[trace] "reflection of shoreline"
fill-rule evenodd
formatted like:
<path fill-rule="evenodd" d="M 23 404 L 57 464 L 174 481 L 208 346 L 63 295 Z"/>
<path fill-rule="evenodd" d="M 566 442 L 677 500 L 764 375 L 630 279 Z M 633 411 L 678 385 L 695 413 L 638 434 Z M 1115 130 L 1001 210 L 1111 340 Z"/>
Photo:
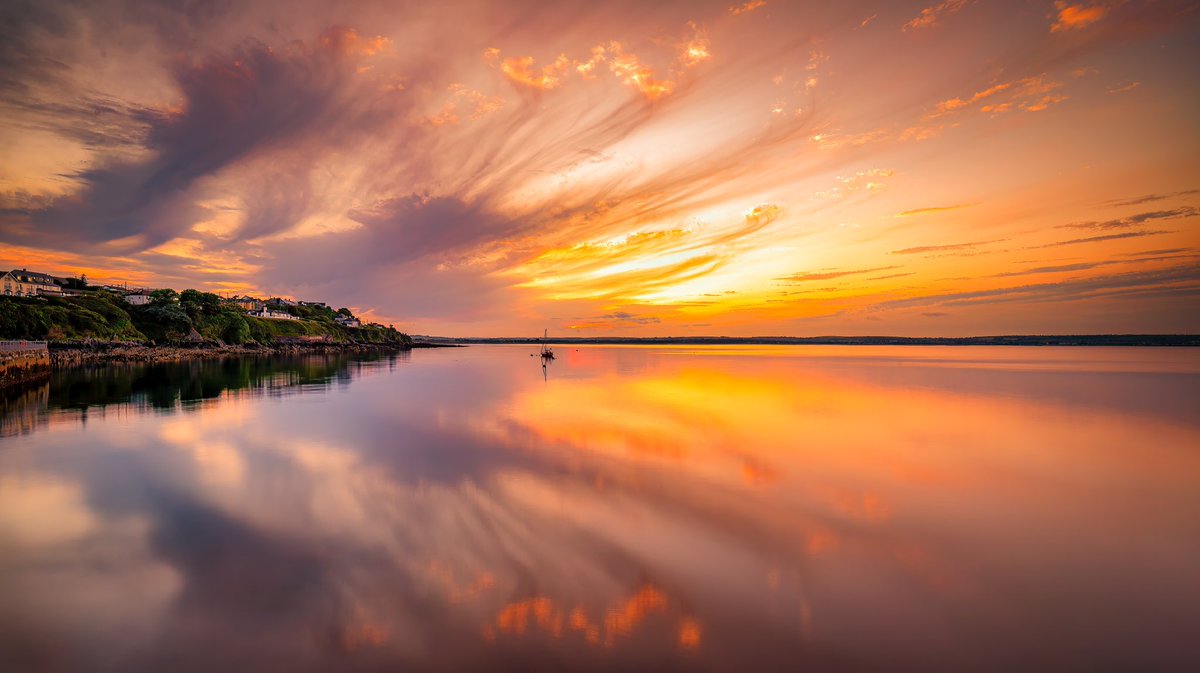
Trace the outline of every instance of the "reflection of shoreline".
<path fill-rule="evenodd" d="M 44 413 L 48 406 L 50 385 L 46 379 L 36 382 L 22 383 L 0 388 L 0 437 L 28 434 L 45 424 Z"/>
<path fill-rule="evenodd" d="M 347 344 L 300 338 L 290 340 L 281 339 L 271 345 L 175 346 L 170 345 L 150 346 L 139 344 L 113 343 L 82 344 L 78 343 L 52 343 L 50 350 L 51 364 L 54 370 L 89 364 L 177 362 L 235 357 L 287 357 L 318 354 L 386 354 L 410 351 L 412 346 L 408 344 Z"/>
<path fill-rule="evenodd" d="M 361 375 L 364 368 L 385 364 L 390 368 L 410 357 L 409 351 L 387 352 L 317 353 L 277 356 L 260 355 L 160 362 L 118 362 L 103 364 L 86 364 L 54 371 L 49 378 L 38 383 L 11 387 L 0 392 L 0 437 L 28 434 L 48 426 L 52 417 L 66 412 L 70 422 L 86 421 L 90 414 L 106 414 L 109 407 L 166 410 L 189 407 L 228 393 L 253 395 L 301 393 L 326 386 L 335 381 L 345 383 Z"/>

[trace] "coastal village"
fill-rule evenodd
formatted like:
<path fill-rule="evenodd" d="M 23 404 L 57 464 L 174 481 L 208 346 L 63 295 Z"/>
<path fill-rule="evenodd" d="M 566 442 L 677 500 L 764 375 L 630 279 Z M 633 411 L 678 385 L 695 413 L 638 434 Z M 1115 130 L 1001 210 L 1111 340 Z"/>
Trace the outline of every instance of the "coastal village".
<path fill-rule="evenodd" d="M 50 370 L 94 362 L 153 362 L 232 355 L 332 352 L 355 350 L 412 348 L 412 338 L 389 325 L 362 322 L 349 308 L 334 308 L 322 301 L 303 301 L 281 297 L 226 296 L 194 289 L 130 287 L 121 283 L 89 284 L 86 277 L 62 277 L 21 268 L 0 272 L 0 388 L 43 379 Z"/>
<path fill-rule="evenodd" d="M 130 288 L 126 285 L 107 284 L 103 285 L 88 285 L 86 278 L 61 277 L 25 269 L 14 269 L 0 274 L 0 291 L 4 296 L 29 298 L 36 297 L 74 297 L 101 290 L 109 292 L 123 298 L 126 303 L 132 306 L 144 306 L 156 301 L 156 292 L 163 293 L 158 295 L 172 301 L 173 289 L 164 293 L 162 289 L 142 288 Z M 334 310 L 327 303 L 318 301 L 299 301 L 278 297 L 264 299 L 247 296 L 222 297 L 223 302 L 236 306 L 249 317 L 277 320 L 303 320 L 302 313 L 296 309 L 301 306 Z M 333 320 L 342 327 L 355 328 L 363 327 L 363 323 L 347 309 L 336 310 Z M 376 323 L 367 323 L 372 326 L 384 327 Z"/>

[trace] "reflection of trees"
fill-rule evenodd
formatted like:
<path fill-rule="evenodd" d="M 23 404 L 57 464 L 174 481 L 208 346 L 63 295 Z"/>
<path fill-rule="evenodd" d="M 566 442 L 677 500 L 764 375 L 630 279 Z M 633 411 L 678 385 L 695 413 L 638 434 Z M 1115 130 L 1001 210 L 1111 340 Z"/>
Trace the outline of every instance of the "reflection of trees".
<path fill-rule="evenodd" d="M 35 430 L 48 404 L 49 396 L 49 384 L 44 381 L 0 388 L 0 437 L 27 434 Z"/>
<path fill-rule="evenodd" d="M 228 391 L 246 391 L 252 394 L 278 394 L 287 389 L 302 390 L 304 386 L 325 386 L 333 382 L 347 382 L 354 378 L 361 364 L 407 357 L 407 352 L 395 354 L 313 354 L 292 356 L 252 357 L 158 363 L 132 363 L 85 366 L 53 372 L 49 380 L 33 387 L 11 387 L 0 391 L 0 436 L 30 432 L 36 428 L 45 412 L 58 409 L 86 411 L 90 407 L 130 404 L 158 409 L 172 409 L 181 404 L 186 406 L 215 398 Z"/>

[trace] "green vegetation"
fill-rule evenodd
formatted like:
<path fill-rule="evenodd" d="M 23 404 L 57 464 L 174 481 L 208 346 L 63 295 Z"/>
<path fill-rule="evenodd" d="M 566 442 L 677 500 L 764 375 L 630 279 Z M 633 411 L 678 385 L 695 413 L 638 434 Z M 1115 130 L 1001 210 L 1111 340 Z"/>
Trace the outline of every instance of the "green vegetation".
<path fill-rule="evenodd" d="M 146 337 L 135 325 L 122 300 L 108 292 L 96 292 L 68 299 L 52 298 L 0 298 L 0 338 L 21 339 L 73 340 L 87 338 L 108 341 L 144 341 Z"/>
<path fill-rule="evenodd" d="M 213 294 L 190 289 L 178 293 L 169 289 L 153 291 L 149 305 L 131 306 L 121 297 L 106 291 L 90 291 L 75 297 L 0 298 L 0 338 L 64 341 L 95 340 L 161 344 L 183 342 L 204 342 L 238 345 L 317 340 L 341 343 L 410 344 L 411 338 L 391 327 L 371 325 L 355 328 L 335 324 L 336 311 L 323 306 L 291 306 L 283 308 L 303 320 L 280 320 L 249 317 L 241 308 Z"/>

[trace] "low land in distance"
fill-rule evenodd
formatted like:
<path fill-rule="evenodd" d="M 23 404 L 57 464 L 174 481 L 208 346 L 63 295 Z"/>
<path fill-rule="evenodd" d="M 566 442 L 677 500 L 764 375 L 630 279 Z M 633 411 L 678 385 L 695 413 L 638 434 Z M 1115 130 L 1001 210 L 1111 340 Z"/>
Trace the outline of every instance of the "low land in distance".
<path fill-rule="evenodd" d="M 1128 335 L 1014 335 L 959 337 L 838 336 L 794 337 L 771 336 L 739 337 L 714 336 L 710 337 L 582 337 L 548 338 L 547 343 L 555 345 L 840 345 L 914 345 L 1009 346 L 1132 346 L 1155 347 L 1200 347 L 1200 335 Z M 538 344 L 543 340 L 537 338 L 463 338 L 428 336 L 413 336 L 415 341 L 433 344 Z"/>

